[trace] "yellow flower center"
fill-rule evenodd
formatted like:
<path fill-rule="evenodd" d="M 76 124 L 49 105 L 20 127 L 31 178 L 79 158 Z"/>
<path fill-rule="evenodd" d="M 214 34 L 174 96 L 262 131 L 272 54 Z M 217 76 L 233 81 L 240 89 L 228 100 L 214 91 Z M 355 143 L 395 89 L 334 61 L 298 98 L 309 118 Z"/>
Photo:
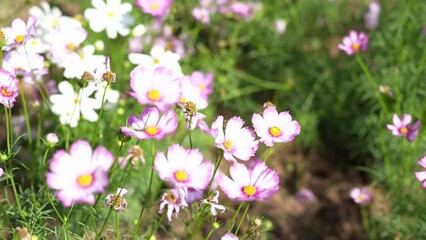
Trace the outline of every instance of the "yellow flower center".
<path fill-rule="evenodd" d="M 358 43 L 354 43 L 352 46 L 352 48 L 354 51 L 358 51 L 360 47 Z"/>
<path fill-rule="evenodd" d="M 406 134 L 408 131 L 409 130 L 405 127 L 401 127 L 403 128 L 399 128 L 401 129 L 399 130 L 401 134 Z"/>
<path fill-rule="evenodd" d="M 230 141 L 225 141 L 224 144 L 223 144 L 226 150 L 230 150 L 232 147 L 232 142 Z"/>
<path fill-rule="evenodd" d="M 84 174 L 79 176 L 77 181 L 80 186 L 85 187 L 89 186 L 93 181 L 93 179 L 92 175 L 88 174 Z"/>
<path fill-rule="evenodd" d="M 252 185 L 247 185 L 249 186 L 245 186 L 243 189 L 243 192 L 249 196 L 253 196 L 256 192 L 256 188 Z"/>
<path fill-rule="evenodd" d="M 185 97 L 182 97 L 180 100 L 181 103 L 186 103 L 187 101 Z"/>
<path fill-rule="evenodd" d="M 74 102 L 75 104 L 79 104 L 80 100 L 76 97 L 75 99 L 74 97 Z"/>
<path fill-rule="evenodd" d="M 1 90 L 1 94 L 4 96 L 8 97 L 12 95 L 12 92 L 8 92 L 6 88 L 4 87 L 2 87 Z"/>
<path fill-rule="evenodd" d="M 204 90 L 205 89 L 205 85 L 203 84 L 199 84 L 199 86 L 198 86 L 200 90 Z"/>
<path fill-rule="evenodd" d="M 155 11 L 156 10 L 158 9 L 158 5 L 154 3 L 152 4 L 151 5 L 151 10 Z"/>
<path fill-rule="evenodd" d="M 70 43 L 69 42 L 66 46 L 66 48 L 70 51 L 74 51 L 75 49 L 75 48 L 74 44 Z"/>
<path fill-rule="evenodd" d="M 160 62 L 161 61 L 157 58 L 154 58 L 153 60 L 155 64 L 159 64 Z"/>
<path fill-rule="evenodd" d="M 148 93 L 148 97 L 150 100 L 157 101 L 159 100 L 161 96 L 159 91 L 154 89 L 155 90 L 150 90 Z"/>
<path fill-rule="evenodd" d="M 113 13 L 115 12 L 110 11 L 108 13 L 108 17 L 112 18 L 112 16 L 113 18 L 115 14 Z"/>
<path fill-rule="evenodd" d="M 24 41 L 25 37 L 24 35 L 18 35 L 17 37 L 16 35 L 15 42 L 20 44 L 21 43 Z"/>
<path fill-rule="evenodd" d="M 155 126 L 149 126 L 151 127 L 147 127 L 145 131 L 145 132 L 151 136 L 152 136 L 156 135 L 159 131 L 159 129 Z"/>
<path fill-rule="evenodd" d="M 279 128 L 275 126 L 274 126 L 270 128 L 269 129 L 269 133 L 274 137 L 276 137 L 280 135 L 281 133 L 281 132 L 280 128 Z"/>
<path fill-rule="evenodd" d="M 183 171 L 176 171 L 174 175 L 176 180 L 180 182 L 183 182 L 187 180 L 187 174 Z"/>

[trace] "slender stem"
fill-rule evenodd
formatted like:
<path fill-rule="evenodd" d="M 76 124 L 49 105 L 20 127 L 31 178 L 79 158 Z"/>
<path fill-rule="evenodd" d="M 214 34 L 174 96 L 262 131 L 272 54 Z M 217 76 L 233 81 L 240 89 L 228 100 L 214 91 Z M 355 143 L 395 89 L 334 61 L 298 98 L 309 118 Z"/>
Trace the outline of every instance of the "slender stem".
<path fill-rule="evenodd" d="M 232 228 L 235 222 L 237 216 L 239 212 L 244 204 L 244 202 L 241 202 L 237 210 L 234 214 L 233 218 L 231 220 L 226 229 L 226 232 L 229 232 Z"/>
<path fill-rule="evenodd" d="M 272 147 L 269 147 L 267 151 L 265 156 L 264 160 L 265 164 L 268 158 Z"/>
<path fill-rule="evenodd" d="M 250 206 L 250 203 L 248 203 L 244 212 L 238 225 L 236 230 L 235 231 L 234 235 L 237 235 L 240 228 L 244 219 L 245 219 L 245 215 L 246 216 Z"/>
<path fill-rule="evenodd" d="M 213 227 L 210 231 L 208 235 L 206 236 L 205 240 L 206 240 L 210 239 L 211 235 L 219 228 L 213 226 Z"/>
<path fill-rule="evenodd" d="M 116 239 L 120 239 L 119 228 L 119 220 L 118 211 L 115 211 L 115 224 L 116 222 L 115 227 L 115 231 Z"/>
<path fill-rule="evenodd" d="M 150 233 L 147 239 L 150 240 L 152 236 L 153 235 L 155 234 L 159 226 L 163 220 L 165 215 L 166 215 L 166 211 L 164 211 L 160 218 L 156 223 L 153 229 Z"/>
<path fill-rule="evenodd" d="M 23 88 L 22 79 L 19 79 L 19 89 L 21 97 L 25 120 L 27 130 L 28 138 L 30 146 L 31 148 L 32 140 L 32 136 L 30 124 L 30 121 L 28 113 L 27 104 Z"/>
<path fill-rule="evenodd" d="M 210 189 L 213 182 L 218 169 L 223 158 L 223 154 L 222 150 L 219 149 L 219 151 L 218 158 L 215 164 L 215 168 L 214 169 L 213 174 L 209 183 L 209 185 L 207 189 L 205 197 L 208 197 L 210 193 Z"/>
<path fill-rule="evenodd" d="M 107 86 L 104 87 L 104 90 L 101 102 L 101 106 L 97 123 L 96 124 L 95 130 L 92 139 L 91 144 L 92 142 L 92 147 L 94 146 L 95 140 L 98 135 L 98 130 L 103 113 L 103 107 L 106 93 L 107 89 L 108 88 L 110 83 L 108 83 Z"/>
<path fill-rule="evenodd" d="M 4 106 L 6 119 L 6 135 L 7 143 L 8 159 L 12 158 L 11 157 L 12 152 L 11 148 L 12 134 L 10 126 L 11 126 L 11 120 L 12 120 L 10 115 L 9 114 L 8 110 L 6 106 Z"/>
<path fill-rule="evenodd" d="M 155 142 L 153 138 L 152 140 L 152 164 L 150 178 L 147 194 L 145 200 L 145 204 L 143 204 L 141 211 L 136 224 L 133 234 L 132 239 L 135 239 L 136 235 L 140 225 L 143 214 L 145 209 L 146 203 L 147 202 L 150 200 L 150 195 L 152 184 L 154 172 L 154 168 L 153 167 L 154 163 L 155 147 Z"/>
<path fill-rule="evenodd" d="M 8 174 L 11 181 L 12 187 L 16 202 L 18 206 L 19 211 L 22 215 L 23 211 L 20 202 L 18 193 L 17 192 L 16 186 L 13 175 L 12 160 L 13 159 L 9 159 L 9 174 Z"/>
<path fill-rule="evenodd" d="M 361 210 L 362 222 L 364 228 L 366 232 L 367 237 L 370 233 L 369 221 L 366 209 L 363 205 L 360 210 Z"/>
<path fill-rule="evenodd" d="M 59 218 L 63 224 L 65 224 L 65 220 L 64 219 L 59 212 L 56 207 L 53 201 L 53 199 L 52 199 L 48 190 L 48 188 L 46 188 L 46 194 L 52 207 Z"/>
<path fill-rule="evenodd" d="M 189 130 L 188 129 L 188 133 L 190 145 L 190 149 L 194 148 L 193 147 L 191 135 L 191 131 Z"/>

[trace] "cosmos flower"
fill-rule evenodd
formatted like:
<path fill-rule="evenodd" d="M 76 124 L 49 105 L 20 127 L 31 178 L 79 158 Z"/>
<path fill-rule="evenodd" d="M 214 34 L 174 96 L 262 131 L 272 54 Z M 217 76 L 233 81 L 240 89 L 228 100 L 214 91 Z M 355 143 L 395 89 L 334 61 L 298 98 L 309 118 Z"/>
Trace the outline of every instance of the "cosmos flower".
<path fill-rule="evenodd" d="M 128 120 L 129 127 L 121 126 L 121 132 L 125 135 L 134 137 L 140 140 L 149 139 L 153 138 L 159 140 L 164 139 L 167 134 L 173 134 L 178 126 L 177 116 L 173 110 L 167 110 L 160 118 L 160 111 L 155 107 L 147 107 L 141 112 L 141 117 L 137 117 L 136 115 L 132 115 Z"/>
<path fill-rule="evenodd" d="M 127 36 L 130 32 L 129 26 L 134 22 L 134 20 L 131 14 L 132 6 L 130 3 L 121 3 L 121 0 L 106 0 L 106 4 L 103 0 L 92 0 L 91 2 L 94 8 L 89 8 L 85 10 L 84 15 L 88 21 L 92 30 L 96 32 L 100 32 L 106 30 L 108 38 L 113 39 L 117 38 L 118 33 L 122 36 Z"/>
<path fill-rule="evenodd" d="M 279 178 L 277 172 L 268 168 L 264 162 L 260 162 L 249 170 L 245 165 L 238 163 L 234 163 L 230 170 L 231 179 L 224 174 L 219 175 L 218 183 L 220 187 L 230 199 L 238 201 L 266 200 L 279 190 Z"/>
<path fill-rule="evenodd" d="M 377 28 L 379 24 L 379 20 L 381 9 L 380 3 L 377 1 L 371 1 L 369 4 L 369 10 L 368 12 L 364 14 L 364 19 L 366 28 L 371 29 L 373 30 Z"/>
<path fill-rule="evenodd" d="M 238 240 L 239 238 L 233 234 L 231 233 L 227 233 L 221 237 L 221 240 Z"/>
<path fill-rule="evenodd" d="M 418 172 L 415 172 L 415 176 L 419 182 L 423 183 L 423 188 L 426 188 L 426 171 L 422 171 Z M 421 167 L 426 168 L 426 156 L 424 156 L 418 160 L 418 163 Z"/>
<path fill-rule="evenodd" d="M 36 35 L 37 23 L 37 19 L 34 17 L 30 16 L 27 21 L 27 23 L 26 23 L 21 19 L 17 18 L 13 20 L 10 28 L 4 28 L 3 30 L 6 37 L 6 46 L 3 47 L 3 50 L 7 51 L 17 46 L 21 46 L 23 45 L 29 40 L 35 37 Z"/>
<path fill-rule="evenodd" d="M 177 217 L 181 208 L 185 208 L 189 206 L 185 200 L 185 196 L 186 194 L 184 189 L 178 188 L 176 189 L 172 189 L 162 195 L 160 202 L 159 211 L 160 214 L 162 214 L 167 204 L 167 212 L 168 220 L 172 222 L 173 216 Z"/>
<path fill-rule="evenodd" d="M 113 164 L 114 160 L 113 154 L 104 147 L 100 146 L 93 151 L 88 141 L 82 140 L 78 140 L 70 146 L 69 153 L 62 149 L 55 152 L 50 163 L 50 171 L 46 175 L 46 181 L 48 186 L 53 189 L 58 191 L 56 196 L 65 207 L 69 207 L 74 203 L 83 203 L 94 204 L 95 200 L 94 193 L 99 192 L 104 192 L 105 188 L 109 182 L 107 172 Z"/>
<path fill-rule="evenodd" d="M 300 126 L 298 122 L 292 119 L 292 117 L 288 111 L 278 113 L 275 107 L 268 107 L 263 110 L 263 115 L 257 114 L 253 114 L 252 119 L 253 124 L 255 131 L 260 138 L 260 142 L 263 142 L 266 146 L 271 147 L 276 142 L 289 142 L 293 140 L 300 132 Z"/>
<path fill-rule="evenodd" d="M 103 205 L 110 208 L 112 207 L 117 211 L 121 211 L 127 208 L 127 202 L 125 198 L 124 199 L 124 195 L 128 193 L 128 190 L 123 188 L 118 188 L 116 194 L 108 194 L 105 200 L 105 205 Z"/>
<path fill-rule="evenodd" d="M 350 197 L 352 198 L 354 202 L 360 205 L 366 205 L 372 200 L 372 196 L 367 187 L 358 188 L 356 187 L 352 189 L 350 193 Z"/>
<path fill-rule="evenodd" d="M 58 136 L 54 133 L 48 133 L 46 136 L 46 145 L 50 147 L 52 147 L 56 145 L 59 141 Z"/>
<path fill-rule="evenodd" d="M 158 172 L 160 178 L 164 181 L 171 182 L 175 187 L 184 188 L 192 188 L 196 190 L 203 190 L 207 188 L 213 173 L 213 164 L 209 161 L 203 159 L 201 152 L 197 149 L 190 149 L 188 150 L 177 144 L 174 144 L 168 148 L 167 156 L 162 152 L 158 152 L 155 159 L 153 168 Z"/>
<path fill-rule="evenodd" d="M 137 99 L 141 105 L 147 104 L 151 104 L 157 107 L 161 111 L 165 111 L 170 106 L 179 102 L 181 94 L 181 83 L 180 79 L 173 76 L 173 71 L 165 67 L 158 67 L 154 69 L 140 65 L 131 72 L 130 81 L 130 86 L 132 90 L 129 94 Z"/>
<path fill-rule="evenodd" d="M 412 116 L 408 114 L 403 114 L 402 118 L 401 119 L 395 114 L 393 114 L 393 125 L 387 123 L 387 127 L 390 132 L 395 136 L 400 137 L 404 137 L 411 142 L 414 141 L 418 134 L 420 126 L 420 120 L 417 120 L 415 123 L 411 124 L 412 120 Z"/>
<path fill-rule="evenodd" d="M 255 140 L 255 135 L 252 129 L 247 127 L 243 127 L 244 121 L 239 117 L 231 117 L 224 127 L 224 120 L 223 116 L 219 115 L 216 120 L 212 124 L 211 135 L 215 140 L 215 146 L 219 148 L 224 150 L 224 158 L 229 161 L 236 161 L 235 157 L 236 158 L 246 161 L 256 154 L 255 153 L 258 147 L 258 140 Z"/>
<path fill-rule="evenodd" d="M 208 105 L 207 98 L 203 97 L 202 94 L 201 89 L 193 84 L 192 83 L 189 77 L 185 76 L 181 78 L 181 97 L 179 103 L 179 105 L 183 108 L 184 108 L 185 104 L 189 102 L 191 102 L 196 105 L 195 106 L 197 110 L 205 109 Z"/>
<path fill-rule="evenodd" d="M 347 55 L 353 55 L 359 52 L 363 52 L 367 50 L 368 46 L 369 40 L 368 36 L 363 32 L 359 32 L 359 33 L 354 30 L 349 31 L 349 35 L 344 37 L 342 43 L 338 44 L 338 48 L 346 52 Z"/>
<path fill-rule="evenodd" d="M 209 25 L 210 23 L 210 13 L 209 9 L 202 7 L 194 7 L 192 11 L 192 15 L 195 19 L 199 21 L 203 24 L 205 25 Z"/>
<path fill-rule="evenodd" d="M 18 79 L 14 77 L 14 76 L 4 69 L 0 67 L 0 103 L 6 107 L 8 108 L 12 108 L 16 99 L 19 94 L 19 86 Z"/>
<path fill-rule="evenodd" d="M 219 191 L 217 190 L 210 195 L 206 198 L 202 200 L 202 204 L 205 204 L 210 205 L 210 210 L 213 216 L 216 216 L 217 214 L 217 213 L 216 209 L 220 210 L 223 213 L 225 211 L 225 207 L 223 205 L 219 205 L 218 202 Z"/>
<path fill-rule="evenodd" d="M 142 149 L 137 145 L 132 146 L 134 147 L 129 148 L 128 153 L 129 154 L 124 157 L 119 157 L 118 160 L 120 166 L 123 170 L 126 167 L 129 161 L 133 168 L 136 168 L 139 163 L 141 163 L 143 167 L 144 165 L 145 167 L 146 161 L 143 154 L 144 153 Z"/>
<path fill-rule="evenodd" d="M 209 72 L 208 73 L 204 73 L 200 71 L 194 71 L 189 77 L 192 84 L 197 87 L 201 90 L 201 96 L 205 99 L 206 103 L 208 101 L 208 97 L 213 91 L 213 73 Z"/>
<path fill-rule="evenodd" d="M 135 0 L 135 4 L 143 10 L 143 12 L 151 15 L 155 17 L 164 17 L 169 9 L 173 1 L 174 0 Z"/>
<path fill-rule="evenodd" d="M 5 69 L 15 76 L 22 78 L 24 82 L 28 83 L 33 84 L 37 81 L 41 80 L 43 75 L 47 74 L 48 70 L 45 65 L 44 57 L 34 52 L 26 52 L 17 48 L 16 50 L 12 50 L 5 53 L 3 59 L 3 68 Z M 32 78 L 35 77 L 35 79 Z"/>

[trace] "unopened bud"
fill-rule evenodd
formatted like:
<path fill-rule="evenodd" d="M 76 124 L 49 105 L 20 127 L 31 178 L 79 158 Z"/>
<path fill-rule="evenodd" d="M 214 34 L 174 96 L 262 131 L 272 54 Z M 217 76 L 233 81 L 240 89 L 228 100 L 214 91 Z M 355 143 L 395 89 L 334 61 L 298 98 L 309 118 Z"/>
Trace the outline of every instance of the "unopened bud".
<path fill-rule="evenodd" d="M 56 134 L 54 133 L 50 133 L 46 135 L 46 143 L 48 147 L 52 147 L 56 145 L 59 141 L 59 140 Z"/>

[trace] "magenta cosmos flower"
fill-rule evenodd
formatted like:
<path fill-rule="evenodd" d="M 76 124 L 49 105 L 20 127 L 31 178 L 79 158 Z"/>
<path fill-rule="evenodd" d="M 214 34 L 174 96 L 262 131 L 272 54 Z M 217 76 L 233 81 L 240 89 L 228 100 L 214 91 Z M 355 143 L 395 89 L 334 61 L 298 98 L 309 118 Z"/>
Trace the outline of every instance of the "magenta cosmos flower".
<path fill-rule="evenodd" d="M 190 149 L 188 150 L 177 144 L 174 144 L 168 148 L 167 158 L 163 152 L 157 153 L 154 163 L 154 168 L 158 173 L 160 178 L 164 181 L 172 182 L 175 187 L 179 187 L 192 188 L 196 190 L 202 190 L 206 189 L 212 176 L 213 166 L 210 161 L 204 161 L 201 152 L 197 149 Z"/>
<path fill-rule="evenodd" d="M 266 107 L 263 112 L 263 116 L 259 114 L 253 114 L 252 121 L 255 131 L 260 138 L 260 142 L 263 142 L 266 146 L 271 147 L 276 142 L 289 142 L 293 140 L 300 132 L 300 126 L 298 122 L 292 119 L 292 117 L 288 111 L 278 113 L 275 107 Z"/>
<path fill-rule="evenodd" d="M 426 171 L 423 171 L 419 172 L 415 172 L 415 176 L 419 182 L 423 183 L 423 188 L 426 188 Z M 426 168 L 426 156 L 423 156 L 422 158 L 418 160 L 418 164 L 424 168 Z"/>
<path fill-rule="evenodd" d="M 170 106 L 179 102 L 181 94 L 181 83 L 179 78 L 173 77 L 173 71 L 163 66 L 154 68 L 150 68 L 140 65 L 131 72 L 130 85 L 132 91 L 130 95 L 136 98 L 140 104 L 151 104 L 157 106 L 162 112 Z"/>
<path fill-rule="evenodd" d="M 412 120 L 412 116 L 408 114 L 403 114 L 403 115 L 401 119 L 395 114 L 393 114 L 393 125 L 387 123 L 387 127 L 394 136 L 400 137 L 404 137 L 411 142 L 414 141 L 418 134 L 420 126 L 420 121 L 418 120 L 413 124 L 411 124 Z"/>
<path fill-rule="evenodd" d="M 173 1 L 171 0 L 135 0 L 135 4 L 143 10 L 143 12 L 151 15 L 155 17 L 161 17 L 165 16 Z"/>
<path fill-rule="evenodd" d="M 149 139 L 156 138 L 154 139 L 160 140 L 164 139 L 166 135 L 174 133 L 177 127 L 178 123 L 177 116 L 173 110 L 167 110 L 160 118 L 160 113 L 158 109 L 154 107 L 147 107 L 141 114 L 140 118 L 133 114 L 128 120 L 129 127 L 121 126 L 121 132 L 128 136 L 134 137 L 140 140 Z"/>
<path fill-rule="evenodd" d="M 236 161 L 235 157 L 241 160 L 247 161 L 254 155 L 258 147 L 258 142 L 255 138 L 253 130 L 247 127 L 243 127 L 244 122 L 241 118 L 237 117 L 232 117 L 226 124 L 224 127 L 224 118 L 220 114 L 212 124 L 211 134 L 215 139 L 215 146 L 219 148 L 224 150 L 224 158 L 229 161 Z"/>
<path fill-rule="evenodd" d="M 223 192 L 231 199 L 241 201 L 264 200 L 272 196 L 275 192 L 279 190 L 279 177 L 277 172 L 268 168 L 264 162 L 260 162 L 254 166 L 254 168 L 250 170 L 243 164 L 235 163 L 230 169 L 231 178 L 229 178 L 223 174 L 219 175 L 218 183 Z"/>
<path fill-rule="evenodd" d="M 18 18 L 13 20 L 13 21 L 10 28 L 4 28 L 3 30 L 5 34 L 6 38 L 6 45 L 3 49 L 7 51 L 15 47 L 20 45 L 24 45 L 27 41 L 35 37 L 36 33 L 37 23 L 36 17 L 30 16 L 27 21 L 27 23 L 26 23 L 21 19 Z"/>
<path fill-rule="evenodd" d="M 372 200 L 372 196 L 367 187 L 363 187 L 361 188 L 353 188 L 350 193 L 350 197 L 352 198 L 354 202 L 360 205 L 366 205 Z"/>
<path fill-rule="evenodd" d="M 107 172 L 113 164 L 114 160 L 112 153 L 108 151 L 105 147 L 99 146 L 93 152 L 90 143 L 84 140 L 78 140 L 70 146 L 70 150 L 68 154 L 64 149 L 56 151 L 50 164 L 50 171 L 46 175 L 46 181 L 48 186 L 53 189 L 58 190 L 57 197 L 65 207 L 70 207 L 74 202 L 83 203 L 94 204 L 95 200 L 94 193 L 99 192 L 103 192 L 109 181 L 108 179 Z"/>
<path fill-rule="evenodd" d="M 0 69 L 0 103 L 4 105 L 5 107 L 12 108 L 16 99 L 19 94 L 19 86 L 18 79 L 16 78 L 7 71 L 4 69 Z"/>
<path fill-rule="evenodd" d="M 359 33 L 354 30 L 351 30 L 348 35 L 344 37 L 342 43 L 338 45 L 338 48 L 346 52 L 347 55 L 353 55 L 359 52 L 363 52 L 367 50 L 368 46 L 369 39 L 367 35 L 363 32 L 359 32 Z"/>

